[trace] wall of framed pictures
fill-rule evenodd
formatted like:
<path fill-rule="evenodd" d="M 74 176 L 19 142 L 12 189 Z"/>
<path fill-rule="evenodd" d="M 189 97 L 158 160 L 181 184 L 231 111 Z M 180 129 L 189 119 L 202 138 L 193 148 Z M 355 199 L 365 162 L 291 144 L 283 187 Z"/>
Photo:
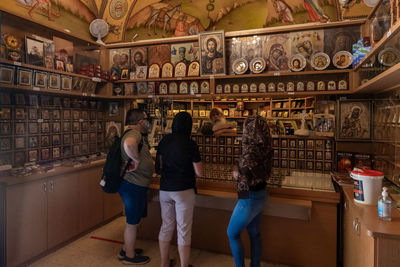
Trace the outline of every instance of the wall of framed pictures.
<path fill-rule="evenodd" d="M 106 103 L 102 101 L 90 100 L 80 98 L 62 97 L 43 94 L 30 94 L 1 92 L 0 97 L 0 165 L 10 164 L 14 166 L 22 166 L 26 163 L 33 163 L 53 161 L 59 159 L 88 155 L 104 151 L 105 143 L 105 119 L 104 112 Z"/>

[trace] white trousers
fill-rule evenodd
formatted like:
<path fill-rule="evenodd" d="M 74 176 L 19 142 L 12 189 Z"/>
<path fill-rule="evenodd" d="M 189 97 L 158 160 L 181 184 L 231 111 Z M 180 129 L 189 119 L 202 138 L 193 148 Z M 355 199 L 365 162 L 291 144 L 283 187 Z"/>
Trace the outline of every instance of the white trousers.
<path fill-rule="evenodd" d="M 161 209 L 162 225 L 159 234 L 159 240 L 168 242 L 171 241 L 175 227 L 177 227 L 178 245 L 186 246 L 191 244 L 191 238 L 193 217 L 193 213 L 195 201 L 195 194 L 194 189 L 190 189 L 182 191 L 160 191 L 160 201 Z"/>

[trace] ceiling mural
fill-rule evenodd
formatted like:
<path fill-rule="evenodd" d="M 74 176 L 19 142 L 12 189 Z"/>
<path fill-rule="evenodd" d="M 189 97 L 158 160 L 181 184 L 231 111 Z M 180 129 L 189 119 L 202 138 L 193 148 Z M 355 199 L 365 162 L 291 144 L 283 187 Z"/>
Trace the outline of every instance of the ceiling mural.
<path fill-rule="evenodd" d="M 96 18 L 103 18 L 110 25 L 110 33 L 103 39 L 107 43 L 112 43 L 124 41 L 151 39 L 157 39 L 167 37 L 193 35 L 203 31 L 219 30 L 232 31 L 314 22 L 324 22 L 337 21 L 342 19 L 366 17 L 372 9 L 370 0 L 233 0 L 98 0 L 0 0 L 0 9 L 25 17 L 30 18 L 46 25 L 53 25 L 59 28 L 67 29 L 84 38 L 91 38 L 88 28 L 91 21 Z"/>

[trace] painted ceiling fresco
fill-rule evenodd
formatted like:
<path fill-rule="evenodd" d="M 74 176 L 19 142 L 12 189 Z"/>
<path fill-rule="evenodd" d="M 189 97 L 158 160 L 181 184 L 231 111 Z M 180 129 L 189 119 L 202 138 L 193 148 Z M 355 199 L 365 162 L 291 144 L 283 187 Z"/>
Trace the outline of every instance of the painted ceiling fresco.
<path fill-rule="evenodd" d="M 374 0 L 236 0 L 0 0 L 0 9 L 25 17 L 29 17 L 34 20 L 44 24 L 68 30 L 80 36 L 87 38 L 92 38 L 88 30 L 90 22 L 96 18 L 101 18 L 107 21 L 111 30 L 104 40 L 107 43 L 136 40 L 155 39 L 166 37 L 193 35 L 203 31 L 216 30 L 234 31 L 313 22 L 325 22 L 366 17 L 372 9 Z"/>

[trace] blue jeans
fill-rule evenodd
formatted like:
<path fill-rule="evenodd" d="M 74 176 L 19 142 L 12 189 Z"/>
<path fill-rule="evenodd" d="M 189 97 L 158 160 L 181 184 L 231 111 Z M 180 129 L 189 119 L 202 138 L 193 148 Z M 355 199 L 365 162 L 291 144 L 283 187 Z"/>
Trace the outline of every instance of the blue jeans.
<path fill-rule="evenodd" d="M 266 189 L 258 191 L 250 191 L 250 195 L 248 199 L 239 199 L 237 204 L 232 214 L 227 232 L 229 239 L 231 250 L 237 267 L 244 267 L 244 249 L 242 241 L 240 237 L 241 233 L 246 227 L 250 238 L 251 246 L 251 267 L 259 267 L 262 251 L 261 238 L 259 228 L 263 209 L 268 197 L 268 193 Z"/>

